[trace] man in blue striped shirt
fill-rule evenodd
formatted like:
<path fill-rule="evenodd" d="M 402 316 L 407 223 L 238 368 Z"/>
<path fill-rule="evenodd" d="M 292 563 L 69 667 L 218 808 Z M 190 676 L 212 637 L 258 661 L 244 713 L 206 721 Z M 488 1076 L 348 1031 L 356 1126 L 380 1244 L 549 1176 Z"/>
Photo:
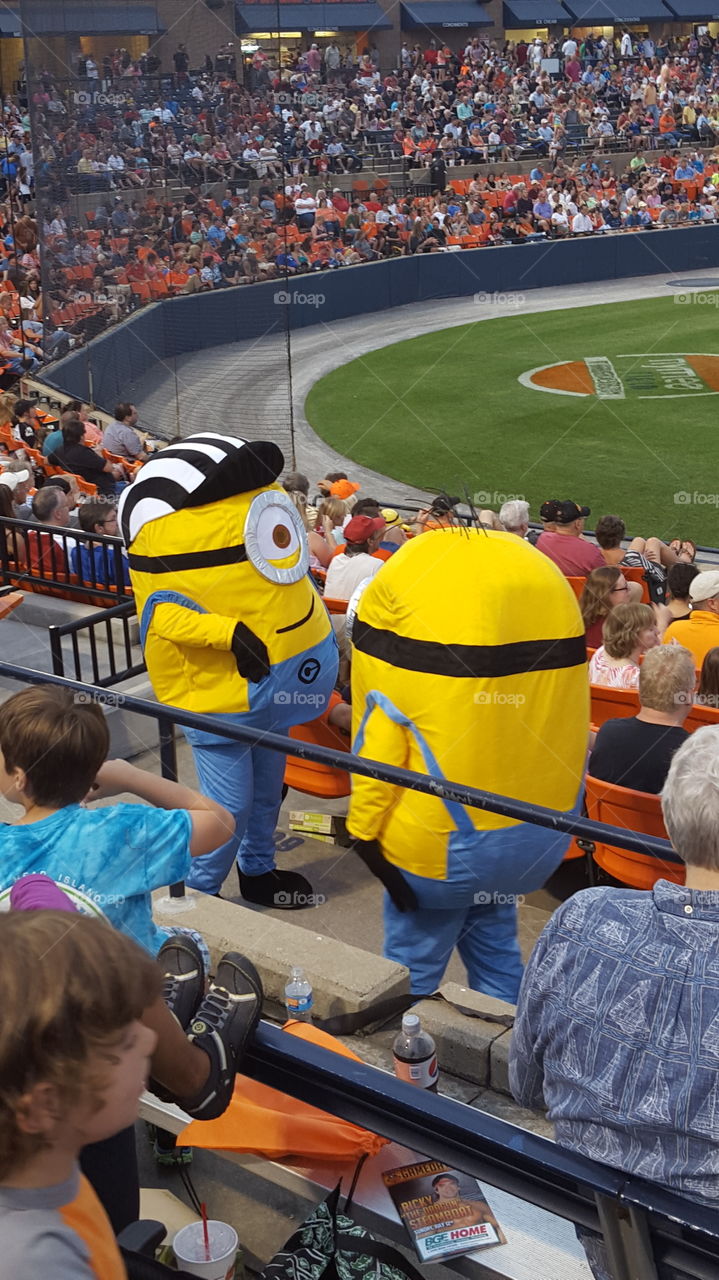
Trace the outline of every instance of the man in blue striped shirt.
<path fill-rule="evenodd" d="M 696 1201 L 719 1205 L 719 745 L 719 727 L 710 726 L 693 733 L 674 755 L 662 794 L 664 820 L 674 847 L 687 866 L 685 887 L 659 879 L 651 892 L 601 887 L 582 891 L 562 905 L 545 928 L 527 965 L 520 992 L 510 1060 L 510 1084 L 516 1100 L 526 1107 L 547 1109 L 558 1143 L 616 1168 L 655 1181 Z M 585 1247 L 597 1280 L 609 1280 L 603 1248 L 597 1238 L 585 1238 Z"/>

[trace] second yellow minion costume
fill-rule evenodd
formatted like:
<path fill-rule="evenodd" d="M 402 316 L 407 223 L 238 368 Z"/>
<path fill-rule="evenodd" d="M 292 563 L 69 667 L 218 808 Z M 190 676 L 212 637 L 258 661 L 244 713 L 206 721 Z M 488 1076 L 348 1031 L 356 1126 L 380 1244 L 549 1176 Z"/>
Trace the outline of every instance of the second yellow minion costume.
<path fill-rule="evenodd" d="M 308 574 L 309 556 L 304 528 L 295 508 L 276 479 L 285 463 L 280 449 L 271 441 L 250 442 L 213 433 L 199 433 L 157 453 L 121 497 L 119 514 L 138 611 L 145 658 L 154 690 L 161 702 L 257 728 L 280 732 L 323 713 L 337 675 L 337 647 L 328 616 Z M 292 908 L 312 905 L 311 884 L 298 873 L 276 871 L 273 835 L 281 801 L 285 756 L 257 745 L 246 746 L 195 728 L 186 730 L 202 790 L 232 811 L 236 828 L 224 846 L 194 861 L 188 883 L 209 893 L 217 893 L 237 856 L 242 895 L 258 904 Z"/>
<path fill-rule="evenodd" d="M 447 527 L 421 535 L 400 549 L 373 578 L 360 597 L 352 630 L 352 685 L 354 752 L 366 757 L 543 806 L 569 811 L 578 803 L 588 739 L 589 697 L 584 630 L 575 595 L 553 562 L 515 535 Z M 516 935 L 516 897 L 542 886 L 563 858 L 569 838 L 551 830 L 366 778 L 354 777 L 347 825 L 359 853 L 388 889 L 385 910 L 385 955 L 410 967 L 413 991 L 424 995 L 437 989 L 454 946 L 459 949 L 472 987 L 514 1002 L 523 970 Z"/>

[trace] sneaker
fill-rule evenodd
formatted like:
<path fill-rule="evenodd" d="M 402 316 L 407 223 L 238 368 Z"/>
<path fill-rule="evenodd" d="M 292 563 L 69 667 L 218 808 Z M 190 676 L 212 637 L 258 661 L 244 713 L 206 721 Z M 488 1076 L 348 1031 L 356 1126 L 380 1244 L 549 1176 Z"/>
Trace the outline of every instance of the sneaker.
<path fill-rule="evenodd" d="M 262 984 L 255 968 L 245 956 L 232 952 L 225 955 L 218 966 L 217 973 L 188 1030 L 188 1037 L 208 1054 L 211 1065 L 208 1080 L 201 1093 L 192 1099 L 182 1099 L 180 1105 L 191 1115 L 199 1119 L 213 1119 L 223 1114 L 231 1100 L 236 1072 L 241 1061 L 246 1045 L 260 1019 L 263 997 Z"/>
<path fill-rule="evenodd" d="M 191 1147 L 177 1145 L 175 1135 L 153 1125 L 149 1125 L 148 1130 L 152 1145 L 154 1158 L 158 1166 L 165 1168 L 175 1168 L 191 1164 L 193 1159 L 193 1151 Z"/>
<path fill-rule="evenodd" d="M 192 936 L 187 933 L 179 933 L 167 939 L 160 948 L 157 958 L 164 975 L 162 997 L 184 1030 L 188 1027 L 205 993 L 207 974 L 201 950 Z"/>

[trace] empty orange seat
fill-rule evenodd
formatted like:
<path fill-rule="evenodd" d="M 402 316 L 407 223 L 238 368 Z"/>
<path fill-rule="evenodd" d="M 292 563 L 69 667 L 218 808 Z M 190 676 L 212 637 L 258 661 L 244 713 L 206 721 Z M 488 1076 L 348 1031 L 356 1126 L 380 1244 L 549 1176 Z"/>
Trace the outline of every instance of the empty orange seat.
<path fill-rule="evenodd" d="M 637 690 L 613 688 L 594 684 L 590 685 L 591 705 L 590 717 L 592 725 L 599 729 L 608 719 L 632 717 L 639 712 L 639 696 Z"/>
<path fill-rule="evenodd" d="M 315 763 L 290 755 L 286 758 L 285 783 L 294 789 L 313 796 L 324 798 L 339 798 L 349 795 L 351 789 L 350 776 L 347 771 L 322 764 Z M 342 701 L 338 693 L 333 693 L 326 711 L 322 716 L 305 724 L 291 727 L 289 736 L 299 741 L 348 753 L 350 748 L 347 738 L 336 728 L 328 723 L 329 711 Z"/>
<path fill-rule="evenodd" d="M 588 817 L 593 820 L 658 838 L 668 839 L 662 815 L 660 797 L 609 784 L 586 775 L 586 803 Z M 648 890 L 661 878 L 677 884 L 684 884 L 685 870 L 683 863 L 670 861 L 649 853 L 643 854 L 599 843 L 594 848 L 593 856 L 598 865 L 614 878 L 634 888 Z"/>

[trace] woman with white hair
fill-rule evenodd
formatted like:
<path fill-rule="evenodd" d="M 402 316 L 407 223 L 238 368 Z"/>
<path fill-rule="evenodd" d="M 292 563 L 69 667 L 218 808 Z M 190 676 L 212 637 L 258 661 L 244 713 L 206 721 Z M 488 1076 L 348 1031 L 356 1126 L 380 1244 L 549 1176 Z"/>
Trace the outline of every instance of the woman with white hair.
<path fill-rule="evenodd" d="M 529 503 L 520 499 L 513 499 L 505 502 L 499 510 L 499 521 L 502 528 L 506 531 L 522 538 L 526 537 L 529 527 Z"/>

